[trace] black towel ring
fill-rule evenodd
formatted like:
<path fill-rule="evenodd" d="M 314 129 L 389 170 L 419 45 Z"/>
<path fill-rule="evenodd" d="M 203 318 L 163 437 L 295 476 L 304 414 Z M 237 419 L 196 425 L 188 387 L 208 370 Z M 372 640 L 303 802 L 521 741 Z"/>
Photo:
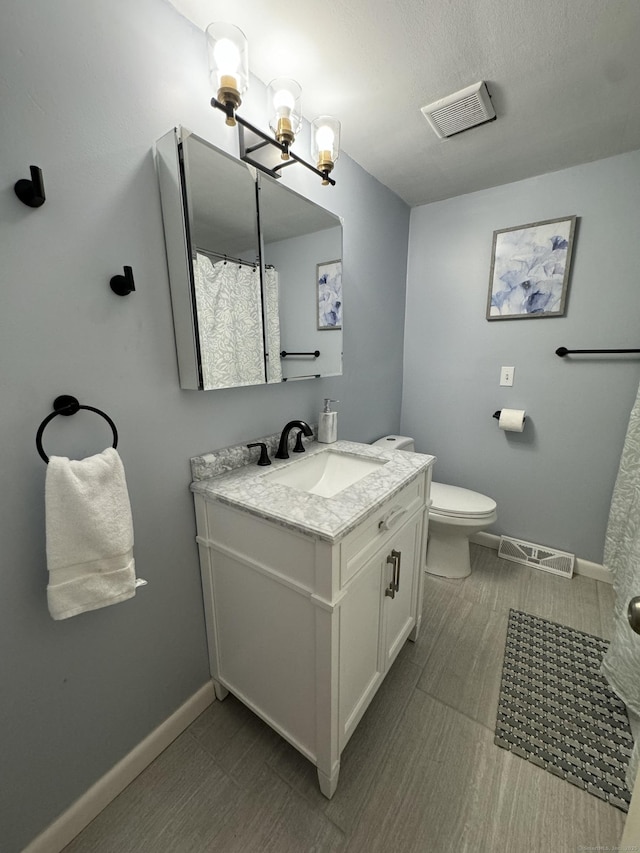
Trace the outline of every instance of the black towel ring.
<path fill-rule="evenodd" d="M 38 452 L 42 459 L 48 464 L 49 458 L 44 451 L 42 444 L 42 436 L 46 427 L 51 420 L 58 415 L 71 416 L 81 409 L 91 411 L 96 413 L 103 417 L 109 424 L 113 432 L 113 448 L 117 448 L 118 436 L 117 429 L 112 419 L 105 412 L 93 407 L 79 404 L 78 399 L 70 395 L 61 395 L 55 399 L 53 405 L 54 411 L 45 418 L 38 429 L 36 437 L 36 444 Z"/>

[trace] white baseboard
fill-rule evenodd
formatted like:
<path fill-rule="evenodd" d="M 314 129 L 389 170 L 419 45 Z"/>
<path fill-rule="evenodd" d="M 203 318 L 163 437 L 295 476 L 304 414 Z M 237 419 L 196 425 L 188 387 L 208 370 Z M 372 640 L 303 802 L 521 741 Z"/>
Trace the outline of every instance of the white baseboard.
<path fill-rule="evenodd" d="M 114 799 L 215 700 L 213 686 L 210 680 L 90 788 L 24 849 L 22 853 L 59 853 Z"/>
<path fill-rule="evenodd" d="M 590 578 L 608 583 L 613 583 L 613 577 L 611 572 L 604 565 L 592 562 L 582 558 L 576 557 L 574 565 L 574 574 L 585 576 Z M 485 532 L 480 532 L 470 537 L 470 541 L 482 546 L 498 550 L 501 536 Z"/>

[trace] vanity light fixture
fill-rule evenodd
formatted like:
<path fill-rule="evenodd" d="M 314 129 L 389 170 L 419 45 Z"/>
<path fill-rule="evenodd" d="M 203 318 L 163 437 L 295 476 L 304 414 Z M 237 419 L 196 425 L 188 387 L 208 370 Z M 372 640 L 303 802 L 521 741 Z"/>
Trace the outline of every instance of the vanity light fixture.
<path fill-rule="evenodd" d="M 316 161 L 318 170 L 327 176 L 327 179 L 323 180 L 323 184 L 328 183 L 329 172 L 333 170 L 334 165 L 339 155 L 340 133 L 340 121 L 330 116 L 320 116 L 311 122 L 311 149 L 312 157 Z"/>
<path fill-rule="evenodd" d="M 269 85 L 267 90 L 268 106 L 271 115 L 269 125 L 277 140 L 284 147 L 280 159 L 289 160 L 289 150 L 302 126 L 302 118 L 300 104 L 301 88 L 296 81 L 286 78 L 275 78 Z"/>
<path fill-rule="evenodd" d="M 327 115 L 312 121 L 312 154 L 317 164 L 317 168 L 290 150 L 302 125 L 302 115 L 300 105 L 301 88 L 296 82 L 287 78 L 277 78 L 268 85 L 270 127 L 275 137 L 270 136 L 240 116 L 236 111 L 242 102 L 242 96 L 248 87 L 248 47 L 246 38 L 240 29 L 230 23 L 214 22 L 206 28 L 211 84 L 217 95 L 211 99 L 211 106 L 225 113 L 227 126 L 238 126 L 240 154 L 242 160 L 260 169 L 275 178 L 281 177 L 280 169 L 298 162 L 321 177 L 323 185 L 335 185 L 335 180 L 329 176 L 339 153 L 340 123 Z"/>
<path fill-rule="evenodd" d="M 234 25 L 222 22 L 213 22 L 206 29 L 209 59 L 211 85 L 217 93 L 217 99 L 226 115 L 226 125 L 236 126 L 235 110 L 242 104 L 241 97 L 248 87 L 248 44 L 244 33 Z"/>

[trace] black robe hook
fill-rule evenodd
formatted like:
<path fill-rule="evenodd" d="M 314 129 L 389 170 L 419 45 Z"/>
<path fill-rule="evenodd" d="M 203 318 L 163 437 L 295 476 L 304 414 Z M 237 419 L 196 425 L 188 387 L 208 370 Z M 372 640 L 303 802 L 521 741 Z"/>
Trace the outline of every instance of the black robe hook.
<path fill-rule="evenodd" d="M 16 182 L 14 186 L 14 190 L 18 198 L 26 205 L 35 208 L 42 206 L 46 199 L 42 174 L 42 170 L 34 165 L 30 166 L 31 179 L 21 179 Z"/>
<path fill-rule="evenodd" d="M 132 266 L 123 266 L 124 275 L 119 275 L 113 276 L 110 280 L 110 286 L 113 292 L 120 296 L 125 296 L 136 290 L 135 287 L 132 269 Z"/>

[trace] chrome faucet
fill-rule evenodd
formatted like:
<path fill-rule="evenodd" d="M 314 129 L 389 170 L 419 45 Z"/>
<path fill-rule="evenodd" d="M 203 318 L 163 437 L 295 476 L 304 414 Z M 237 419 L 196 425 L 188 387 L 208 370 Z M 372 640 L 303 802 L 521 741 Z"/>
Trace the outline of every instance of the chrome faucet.
<path fill-rule="evenodd" d="M 313 435 L 313 431 L 307 423 L 301 420 L 292 420 L 286 424 L 281 434 L 278 449 L 275 455 L 275 458 L 282 459 L 289 459 L 288 444 L 289 434 L 292 429 L 298 428 L 303 432 L 305 436 L 309 437 Z"/>

